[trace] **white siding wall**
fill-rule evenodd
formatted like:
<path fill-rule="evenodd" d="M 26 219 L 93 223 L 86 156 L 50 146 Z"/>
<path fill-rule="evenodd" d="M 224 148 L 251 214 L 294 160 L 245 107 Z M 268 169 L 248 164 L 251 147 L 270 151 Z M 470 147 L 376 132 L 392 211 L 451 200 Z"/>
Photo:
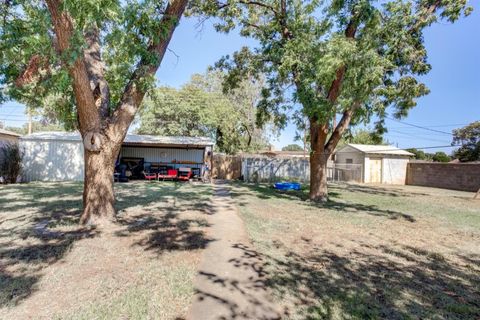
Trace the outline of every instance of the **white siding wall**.
<path fill-rule="evenodd" d="M 381 184 L 395 184 L 404 185 L 406 180 L 406 175 L 407 165 L 409 161 L 408 157 L 397 155 L 376 155 L 372 158 L 382 158 L 382 179 Z M 366 156 L 365 161 L 364 182 L 367 183 L 371 182 L 370 179 L 370 157 Z"/>
<path fill-rule="evenodd" d="M 24 152 L 22 181 L 82 181 L 84 177 L 84 155 L 83 144 L 79 141 L 60 141 L 48 140 L 44 141 L 32 140 L 21 140 L 20 144 Z"/>
<path fill-rule="evenodd" d="M 84 177 L 84 153 L 82 141 L 34 140 L 25 139 L 20 141 L 20 145 L 24 152 L 22 180 L 27 181 L 83 181 Z M 202 163 L 204 155 L 205 149 L 183 149 L 128 147 L 122 147 L 121 152 L 121 156 L 126 157 L 139 157 L 144 158 L 146 162 L 157 162 L 188 161 Z"/>
<path fill-rule="evenodd" d="M 363 153 L 349 146 L 346 146 L 346 147 L 336 153 L 335 159 L 335 163 L 340 164 L 345 164 L 347 163 L 347 159 L 352 159 L 352 164 L 362 165 L 361 172 L 362 170 L 362 182 L 368 181 L 366 179 L 366 175 L 369 175 L 368 174 L 365 169 L 365 168 L 369 168 L 366 166 L 366 161 L 368 160 Z"/>
<path fill-rule="evenodd" d="M 355 149 L 348 146 L 337 152 L 336 155 L 335 162 L 341 164 L 345 164 L 347 163 L 347 159 L 352 159 L 352 163 L 355 164 L 364 164 L 364 154 L 361 152 Z"/>
<path fill-rule="evenodd" d="M 364 183 L 368 183 L 371 181 L 370 176 L 370 158 L 366 155 L 365 154 L 364 159 L 363 181 Z"/>
<path fill-rule="evenodd" d="M 395 184 L 404 185 L 406 182 L 406 177 L 407 165 L 409 161 L 409 157 L 391 156 L 385 155 L 382 161 L 383 174 L 382 172 L 382 183 L 387 184 Z"/>
<path fill-rule="evenodd" d="M 362 153 L 348 146 L 336 153 L 335 162 L 339 164 L 345 164 L 348 159 L 352 159 L 352 164 L 361 164 L 363 167 L 363 182 L 368 183 L 371 181 L 370 176 L 370 157 L 375 158 L 382 158 L 382 183 L 389 184 L 405 184 L 407 166 L 409 159 L 407 156 L 395 155 L 372 155 L 370 156 Z"/>
<path fill-rule="evenodd" d="M 144 158 L 145 162 L 163 162 L 170 163 L 174 161 L 188 161 L 193 162 L 202 163 L 204 154 L 204 149 L 184 149 L 154 148 L 132 147 L 122 147 L 121 152 L 121 157 L 133 157 Z"/>

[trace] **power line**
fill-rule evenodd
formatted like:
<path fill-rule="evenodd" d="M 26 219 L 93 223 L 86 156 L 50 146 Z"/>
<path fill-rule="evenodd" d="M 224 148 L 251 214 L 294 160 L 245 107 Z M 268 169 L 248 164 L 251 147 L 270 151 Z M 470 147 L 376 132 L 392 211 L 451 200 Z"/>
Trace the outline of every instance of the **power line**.
<path fill-rule="evenodd" d="M 0 116 L 5 118 L 9 117 L 7 118 L 22 118 L 22 119 L 26 117 L 25 115 L 21 115 L 7 114 L 1 114 L 0 112 Z"/>
<path fill-rule="evenodd" d="M 452 135 L 452 133 L 450 132 L 443 131 L 429 128 L 427 127 L 417 125 L 409 123 L 403 121 L 388 117 L 386 117 L 387 119 L 398 122 L 403 124 L 408 125 L 413 127 L 422 129 L 434 132 L 443 133 L 443 134 Z"/>
<path fill-rule="evenodd" d="M 25 123 L 29 120 L 27 119 L 23 120 L 15 119 L 10 119 L 0 118 L 0 121 L 4 121 L 19 122 L 23 122 Z"/>
<path fill-rule="evenodd" d="M 446 147 L 450 148 L 459 147 L 455 145 L 447 145 L 445 146 L 438 146 L 422 147 L 410 147 L 412 148 L 400 149 L 402 150 L 411 149 L 415 149 L 420 150 L 427 149 L 444 148 L 448 148 Z"/>
<path fill-rule="evenodd" d="M 459 123 L 457 124 L 451 124 L 439 125 L 423 126 L 426 128 L 435 128 L 448 127 L 452 127 L 465 126 L 469 124 L 470 123 Z M 403 126 L 399 126 L 401 127 L 390 127 L 388 128 L 399 129 L 408 129 L 410 128 Z"/>
<path fill-rule="evenodd" d="M 455 148 L 459 146 L 451 145 L 445 145 L 441 146 L 436 146 L 418 147 L 398 148 L 394 149 L 374 150 L 365 153 L 369 154 L 373 154 L 383 152 L 389 152 L 402 150 L 404 151 L 408 151 L 408 149 L 414 149 L 421 150 L 430 149 L 449 148 Z M 356 153 L 359 151 L 352 151 L 350 152 L 341 152 L 344 153 Z"/>
<path fill-rule="evenodd" d="M 417 134 L 411 133 L 407 133 L 395 130 L 390 130 L 394 133 L 404 135 L 403 137 L 402 136 L 398 136 L 392 135 L 387 132 L 385 135 L 387 137 L 395 137 L 399 138 L 411 137 L 418 139 L 428 141 L 426 140 L 431 141 L 445 143 L 447 138 L 443 139 L 433 139 L 430 137 L 422 137 Z"/>
<path fill-rule="evenodd" d="M 439 143 L 448 143 L 447 141 L 441 140 L 432 139 L 424 138 L 417 138 L 417 140 L 428 141 Z M 390 139 L 390 138 L 395 141 L 397 139 L 406 139 L 413 140 L 406 137 L 404 136 L 390 135 L 385 137 L 388 139 Z"/>

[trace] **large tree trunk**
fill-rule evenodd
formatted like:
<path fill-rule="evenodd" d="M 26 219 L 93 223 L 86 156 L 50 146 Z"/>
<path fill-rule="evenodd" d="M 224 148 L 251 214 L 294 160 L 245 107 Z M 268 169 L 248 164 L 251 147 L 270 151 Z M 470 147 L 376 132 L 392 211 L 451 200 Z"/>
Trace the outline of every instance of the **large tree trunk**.
<path fill-rule="evenodd" d="M 318 202 L 324 202 L 328 200 L 327 175 L 327 164 L 329 156 L 325 149 L 325 144 L 328 132 L 328 127 L 319 124 L 317 120 L 312 118 L 310 122 L 311 149 L 310 162 L 310 188 L 309 199 Z"/>
<path fill-rule="evenodd" d="M 141 58 L 125 87 L 119 102 L 110 116 L 110 97 L 109 88 L 104 73 L 105 65 L 101 59 L 100 36 L 101 31 L 97 26 L 85 31 L 84 35 L 87 46 L 82 55 L 78 55 L 73 63 L 67 59 L 63 61 L 72 79 L 80 131 L 84 140 L 85 158 L 84 194 L 83 199 L 84 207 L 80 223 L 99 223 L 111 221 L 115 213 L 114 205 L 113 177 L 115 160 L 127 131 L 146 93 L 144 86 L 139 84 L 145 79 L 155 75 L 163 58 L 174 31 L 188 4 L 188 0 L 170 0 L 157 27 L 156 36 L 152 36 L 146 49 L 150 53 Z M 66 57 L 70 55 L 64 53 L 71 49 L 72 36 L 76 34 L 75 22 L 65 8 L 63 0 L 46 0 L 47 5 L 54 28 L 55 38 L 55 48 Z"/>
<path fill-rule="evenodd" d="M 113 176 L 116 158 L 118 154 L 118 147 L 114 147 L 112 143 L 106 143 L 100 151 L 94 152 L 85 149 L 85 153 L 84 157 L 85 163 L 84 188 L 83 197 L 83 210 L 80 221 L 83 224 L 93 224 L 97 225 L 111 222 L 115 215 L 115 207 L 114 209 L 115 200 L 113 182 Z"/>
<path fill-rule="evenodd" d="M 324 202 L 328 200 L 327 174 L 327 166 L 328 156 L 326 156 L 321 153 L 319 154 L 317 150 L 312 153 L 310 160 L 310 188 L 309 199 L 313 201 L 320 202 Z"/>

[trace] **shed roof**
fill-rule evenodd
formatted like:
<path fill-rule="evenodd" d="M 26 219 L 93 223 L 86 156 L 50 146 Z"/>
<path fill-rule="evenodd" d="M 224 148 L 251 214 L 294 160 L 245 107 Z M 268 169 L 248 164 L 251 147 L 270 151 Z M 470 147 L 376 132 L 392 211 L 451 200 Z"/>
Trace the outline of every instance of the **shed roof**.
<path fill-rule="evenodd" d="M 14 132 L 2 129 L 0 129 L 0 134 L 5 135 L 7 135 L 16 137 L 20 137 L 21 135 Z"/>
<path fill-rule="evenodd" d="M 210 146 L 214 144 L 210 138 L 206 137 L 196 137 L 174 136 L 161 136 L 147 135 L 127 134 L 124 141 L 124 144 L 133 145 L 164 145 L 187 146 Z M 37 141 L 47 141 L 51 140 L 60 141 L 81 141 L 81 137 L 79 132 L 39 132 L 21 137 L 22 140 Z"/>
<path fill-rule="evenodd" d="M 343 150 L 347 148 L 348 147 L 355 149 L 360 152 L 367 154 L 378 154 L 393 155 L 410 156 L 414 156 L 414 154 L 402 149 L 400 149 L 394 146 L 388 145 L 374 145 L 352 144 L 347 144 L 346 146 L 337 151 L 338 152 L 345 152 L 341 150 Z"/>

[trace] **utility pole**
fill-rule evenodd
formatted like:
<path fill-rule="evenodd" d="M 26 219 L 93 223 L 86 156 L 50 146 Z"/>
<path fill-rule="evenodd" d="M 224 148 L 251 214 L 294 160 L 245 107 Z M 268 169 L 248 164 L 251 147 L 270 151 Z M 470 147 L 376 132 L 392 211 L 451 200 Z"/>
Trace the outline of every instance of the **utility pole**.
<path fill-rule="evenodd" d="M 29 135 L 32 134 L 32 114 L 30 108 L 28 108 L 28 133 Z"/>

